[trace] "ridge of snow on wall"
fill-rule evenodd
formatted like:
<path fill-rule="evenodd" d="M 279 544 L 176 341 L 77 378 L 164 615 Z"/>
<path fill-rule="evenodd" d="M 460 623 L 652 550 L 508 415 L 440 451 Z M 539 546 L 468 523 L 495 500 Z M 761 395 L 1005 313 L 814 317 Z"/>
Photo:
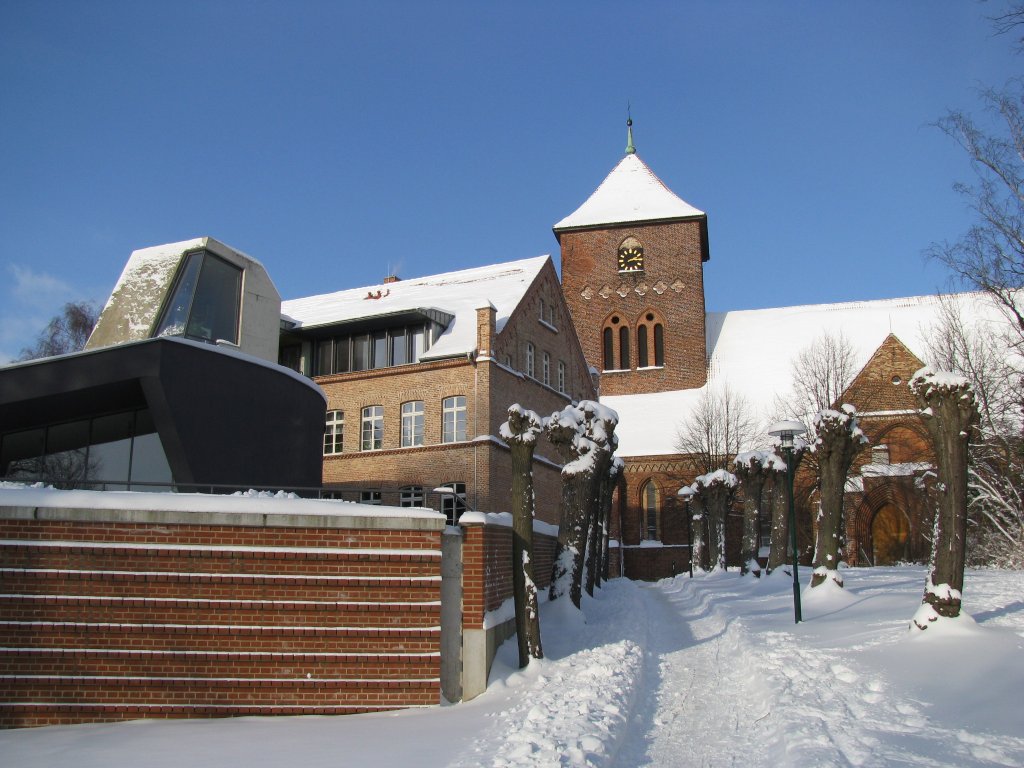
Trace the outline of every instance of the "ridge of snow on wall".
<path fill-rule="evenodd" d="M 920 357 L 925 356 L 925 339 L 940 317 L 941 299 L 933 295 L 890 299 L 712 313 L 707 314 L 707 334 L 709 381 L 705 388 L 647 394 L 604 397 L 600 400 L 620 413 L 618 455 L 623 456 L 669 455 L 678 453 L 676 446 L 678 429 L 707 387 L 717 388 L 727 384 L 731 391 L 747 400 L 762 428 L 775 416 L 776 399 L 789 394 L 793 364 L 798 355 L 822 335 L 844 336 L 854 348 L 854 370 L 859 371 L 891 332 Z M 1006 326 L 1006 319 L 983 293 L 960 293 L 949 297 L 957 303 L 965 319 L 995 328 Z"/>
<path fill-rule="evenodd" d="M 543 256 L 371 286 L 366 286 L 282 302 L 282 315 L 296 322 L 299 327 L 308 328 L 377 317 L 422 308 L 436 309 L 456 316 L 448 328 L 422 359 L 431 359 L 462 355 L 474 350 L 476 346 L 476 310 L 488 302 L 496 308 L 496 331 L 500 332 L 532 283 L 551 257 Z"/>

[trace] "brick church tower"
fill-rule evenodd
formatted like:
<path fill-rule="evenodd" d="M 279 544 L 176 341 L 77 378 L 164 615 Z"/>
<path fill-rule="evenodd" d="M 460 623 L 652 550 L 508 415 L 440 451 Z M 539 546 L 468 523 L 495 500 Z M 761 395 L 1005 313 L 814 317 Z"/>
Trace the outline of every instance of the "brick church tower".
<path fill-rule="evenodd" d="M 706 214 L 683 201 L 666 186 L 635 153 L 630 119 L 626 155 L 579 208 L 552 228 L 560 244 L 562 287 L 588 363 L 601 372 L 601 394 L 605 396 L 669 391 L 701 387 L 706 381 L 705 306 L 703 284 L 703 264 L 709 257 Z"/>

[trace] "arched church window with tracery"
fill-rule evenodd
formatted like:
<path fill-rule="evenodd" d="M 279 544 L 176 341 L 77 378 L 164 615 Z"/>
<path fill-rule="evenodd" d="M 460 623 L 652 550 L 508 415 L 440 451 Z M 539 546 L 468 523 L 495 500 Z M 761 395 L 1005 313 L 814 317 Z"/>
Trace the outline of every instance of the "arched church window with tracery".
<path fill-rule="evenodd" d="M 646 311 L 639 319 L 637 325 L 637 368 L 656 367 L 664 367 L 664 325 L 658 313 L 651 311 Z"/>
<path fill-rule="evenodd" d="M 618 313 L 612 315 L 605 321 L 602 331 L 602 354 L 603 370 L 630 370 L 630 327 Z"/>

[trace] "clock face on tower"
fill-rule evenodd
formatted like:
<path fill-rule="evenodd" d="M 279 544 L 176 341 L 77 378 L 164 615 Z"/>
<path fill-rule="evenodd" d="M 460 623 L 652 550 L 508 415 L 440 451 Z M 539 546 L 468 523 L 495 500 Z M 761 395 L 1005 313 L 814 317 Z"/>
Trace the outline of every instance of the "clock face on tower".
<path fill-rule="evenodd" d="M 617 259 L 619 272 L 642 272 L 644 269 L 644 263 L 643 246 L 636 243 L 624 243 L 619 247 Z"/>

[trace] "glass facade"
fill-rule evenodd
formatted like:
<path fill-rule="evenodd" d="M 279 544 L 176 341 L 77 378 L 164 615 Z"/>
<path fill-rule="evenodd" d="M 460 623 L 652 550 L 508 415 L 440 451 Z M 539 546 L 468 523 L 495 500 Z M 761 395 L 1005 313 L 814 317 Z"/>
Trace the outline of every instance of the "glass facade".
<path fill-rule="evenodd" d="M 110 414 L 4 434 L 0 440 L 0 471 L 5 478 L 25 482 L 44 482 L 59 488 L 83 488 L 103 490 L 170 490 L 172 475 L 165 453 L 148 409 Z"/>
<path fill-rule="evenodd" d="M 164 308 L 155 336 L 179 336 L 211 343 L 223 340 L 237 345 L 241 295 L 242 269 L 206 251 L 195 251 L 186 256 L 169 301 Z"/>

